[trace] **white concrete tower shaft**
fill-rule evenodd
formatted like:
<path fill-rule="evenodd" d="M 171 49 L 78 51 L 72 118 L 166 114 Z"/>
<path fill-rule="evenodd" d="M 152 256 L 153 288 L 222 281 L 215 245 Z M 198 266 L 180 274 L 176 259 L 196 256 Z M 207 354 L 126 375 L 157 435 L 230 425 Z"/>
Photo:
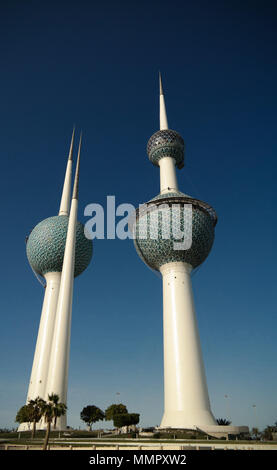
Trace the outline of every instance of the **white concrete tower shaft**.
<path fill-rule="evenodd" d="M 58 395 L 62 403 L 67 403 L 67 393 L 68 377 L 69 357 L 71 328 L 72 306 L 75 257 L 76 229 L 78 205 L 78 191 L 79 169 L 81 145 L 81 138 L 80 138 L 74 184 L 69 219 L 61 279 L 56 314 L 53 339 L 49 364 L 49 371 L 47 383 L 47 394 L 53 393 Z M 58 420 L 57 429 L 62 430 L 66 429 L 66 414 Z"/>
<path fill-rule="evenodd" d="M 191 266 L 183 262 L 174 262 L 163 265 L 160 269 L 163 280 L 163 320 L 164 342 L 164 413 L 160 427 L 195 429 L 197 426 L 217 424 L 211 412 L 200 341 L 191 285 Z"/>
<path fill-rule="evenodd" d="M 193 267 L 183 262 L 169 262 L 159 268 L 163 279 L 163 323 L 164 345 L 164 413 L 161 424 L 161 428 L 177 428 L 194 429 L 198 426 L 205 425 L 215 425 L 216 421 L 211 412 L 202 354 L 194 304 L 190 273 Z M 175 160 L 170 157 L 164 157 L 159 161 L 160 171 L 160 193 L 166 193 L 178 188 L 175 165 Z M 160 75 L 160 129 L 168 129 L 163 89 Z"/>

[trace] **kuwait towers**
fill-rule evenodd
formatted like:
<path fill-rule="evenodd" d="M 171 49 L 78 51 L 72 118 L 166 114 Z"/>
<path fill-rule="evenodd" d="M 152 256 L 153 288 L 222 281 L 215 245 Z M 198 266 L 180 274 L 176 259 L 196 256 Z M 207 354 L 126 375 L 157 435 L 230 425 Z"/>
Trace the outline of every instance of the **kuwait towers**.
<path fill-rule="evenodd" d="M 211 411 L 202 356 L 191 283 L 191 272 L 206 259 L 212 247 L 214 238 L 214 229 L 218 219 L 213 208 L 206 203 L 191 197 L 179 191 L 176 175 L 176 168 L 181 169 L 184 165 L 184 141 L 176 131 L 168 129 L 164 95 L 160 77 L 160 130 L 152 135 L 147 146 L 147 151 L 150 161 L 160 169 L 160 193 L 136 211 L 136 219 L 133 227 L 134 243 L 138 254 L 147 266 L 161 273 L 163 284 L 164 377 L 164 413 L 160 428 L 176 428 L 195 429 L 202 426 L 213 426 L 217 424 Z"/>
<path fill-rule="evenodd" d="M 74 141 L 74 132 L 73 130 L 59 212 L 57 216 L 47 218 L 38 224 L 32 231 L 27 241 L 27 255 L 29 263 L 36 274 L 45 278 L 46 285 L 34 358 L 27 398 L 27 402 L 38 397 L 48 400 L 48 394 L 54 393 L 58 394 L 61 402 L 67 403 L 67 391 L 72 308 L 73 284 L 74 278 L 82 273 L 89 265 L 92 255 L 92 241 L 87 239 L 84 234 L 84 226 L 77 220 L 79 168 L 81 145 L 81 137 L 79 144 L 73 191 L 71 195 L 72 158 Z M 66 415 L 58 420 L 57 429 L 66 430 Z M 19 430 L 28 430 L 27 422 L 20 425 Z M 45 426 L 43 422 L 38 425 L 39 430 Z"/>

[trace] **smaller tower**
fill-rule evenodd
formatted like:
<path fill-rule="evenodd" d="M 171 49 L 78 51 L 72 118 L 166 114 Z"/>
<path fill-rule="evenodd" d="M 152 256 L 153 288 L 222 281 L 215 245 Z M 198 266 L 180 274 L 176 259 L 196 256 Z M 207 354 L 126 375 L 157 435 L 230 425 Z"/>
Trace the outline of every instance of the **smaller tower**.
<path fill-rule="evenodd" d="M 79 174 L 80 156 L 82 136 L 80 138 L 75 176 L 66 240 L 64 254 L 63 264 L 59 294 L 56 312 L 55 324 L 51 350 L 47 388 L 49 394 L 53 393 L 58 395 L 62 403 L 67 403 L 67 396 L 68 374 L 71 327 L 73 288 L 75 261 L 76 230 L 78 206 L 78 196 Z M 58 429 L 66 429 L 66 414 L 57 420 Z"/>
<path fill-rule="evenodd" d="M 59 211 L 59 215 L 47 218 L 36 225 L 28 237 L 26 249 L 28 260 L 34 272 L 38 275 L 44 277 L 46 282 L 44 298 L 30 381 L 26 401 L 40 397 L 47 400 L 50 392 L 46 385 L 50 379 L 52 372 L 49 366 L 56 321 L 56 313 L 60 290 L 60 286 L 69 221 L 69 214 L 71 195 L 71 186 L 72 160 L 75 130 L 74 128 L 72 135 Z M 76 235 L 74 258 L 74 277 L 79 276 L 88 266 L 92 257 L 93 248 L 92 241 L 87 239 L 84 234 L 84 228 L 83 224 L 77 221 L 75 231 Z M 17 430 L 21 431 L 28 429 L 28 423 L 22 423 Z M 41 422 L 37 429 L 44 428 L 45 424 Z M 63 380 L 67 384 L 67 378 Z"/>
<path fill-rule="evenodd" d="M 66 169 L 64 182 L 59 211 L 59 216 L 52 217 L 44 220 L 37 225 L 28 238 L 27 245 L 27 256 L 33 270 L 39 275 L 44 277 L 46 282 L 44 300 L 41 314 L 41 318 L 37 340 L 30 381 L 27 397 L 27 401 L 39 397 L 48 398 L 45 396 L 46 384 L 48 375 L 49 359 L 54 328 L 55 317 L 60 285 L 62 261 L 63 252 L 62 254 L 60 235 L 65 227 L 68 217 L 71 191 L 72 159 L 75 131 L 74 127 L 72 134 Z"/>

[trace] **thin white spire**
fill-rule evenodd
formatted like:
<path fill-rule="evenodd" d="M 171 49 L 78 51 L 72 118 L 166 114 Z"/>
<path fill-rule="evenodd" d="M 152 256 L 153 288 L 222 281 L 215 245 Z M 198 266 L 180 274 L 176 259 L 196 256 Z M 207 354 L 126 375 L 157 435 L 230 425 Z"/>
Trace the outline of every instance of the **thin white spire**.
<path fill-rule="evenodd" d="M 78 195 L 79 179 L 79 172 L 80 160 L 80 156 L 82 140 L 82 131 L 81 133 L 79 143 L 78 154 L 76 166 L 75 175 L 74 185 L 73 190 L 72 199 L 78 199 Z"/>
<path fill-rule="evenodd" d="M 49 365 L 49 373 L 47 387 L 48 393 L 54 393 L 58 394 L 62 402 L 66 404 L 67 398 L 68 366 L 69 366 L 69 352 L 72 310 L 73 287 L 75 264 L 75 254 L 76 232 L 78 205 L 78 191 L 79 169 L 81 143 L 82 137 L 80 137 L 78 156 L 75 173 L 74 186 L 71 203 L 65 247 L 59 294 L 57 306 L 55 323 L 54 334 Z M 62 416 L 61 421 L 65 427 L 66 418 Z"/>
<path fill-rule="evenodd" d="M 160 130 L 168 129 L 168 124 L 166 111 L 164 95 L 162 83 L 161 73 L 159 71 L 159 76 L 160 94 Z"/>
<path fill-rule="evenodd" d="M 160 174 L 160 192 L 163 193 L 169 192 L 173 190 L 178 190 L 178 184 L 176 174 L 176 167 L 175 169 L 176 164 L 175 159 L 169 155 L 159 160 Z M 160 130 L 164 130 L 168 129 L 168 125 L 166 109 L 165 104 L 163 87 L 162 82 L 161 74 L 159 71 L 159 77 L 160 99 Z"/>
<path fill-rule="evenodd" d="M 70 148 L 65 175 L 63 189 L 60 206 L 59 213 L 58 215 L 69 215 L 70 201 L 71 188 L 72 166 L 72 157 L 74 141 L 75 130 L 75 126 L 73 129 Z"/>

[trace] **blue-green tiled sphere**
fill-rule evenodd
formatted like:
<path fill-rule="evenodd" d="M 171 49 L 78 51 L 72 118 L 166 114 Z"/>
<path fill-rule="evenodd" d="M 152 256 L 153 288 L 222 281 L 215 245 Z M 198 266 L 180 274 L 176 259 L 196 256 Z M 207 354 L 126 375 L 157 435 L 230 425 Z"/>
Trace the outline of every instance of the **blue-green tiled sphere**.
<path fill-rule="evenodd" d="M 61 215 L 47 218 L 36 225 L 28 238 L 27 245 L 27 256 L 30 264 L 36 273 L 42 276 L 48 272 L 61 272 L 62 270 L 64 252 L 69 218 L 65 215 Z M 75 267 L 75 277 L 82 273 L 88 266 L 92 257 L 92 241 L 86 238 L 84 234 L 84 225 L 77 221 L 76 234 Z"/>
<path fill-rule="evenodd" d="M 157 270 L 163 265 L 170 262 L 185 262 L 189 264 L 194 268 L 200 265 L 207 257 L 212 247 L 214 239 L 214 227 L 217 220 L 215 212 L 209 205 L 184 194 L 178 191 L 160 194 L 147 203 L 147 208 L 141 212 L 137 211 L 135 224 L 133 225 L 134 243 L 138 254 L 145 263 L 151 268 Z M 188 237 L 191 232 L 192 236 L 192 242 L 191 247 L 185 250 L 178 250 L 174 249 L 174 242 L 179 242 L 176 238 L 174 230 L 180 229 Z M 191 218 L 186 214 L 182 210 L 180 220 L 172 204 L 177 204 L 182 207 L 186 204 L 192 204 L 192 227 L 190 223 Z M 163 239 L 162 228 L 162 222 L 163 220 L 169 229 L 169 235 L 167 239 Z M 162 210 L 164 212 L 158 211 L 159 205 L 154 206 L 153 203 L 164 204 L 168 206 Z M 150 234 L 150 230 L 157 234 L 156 239 L 151 238 Z M 142 233 L 144 238 L 140 237 Z M 150 218 L 153 213 L 154 217 Z"/>
<path fill-rule="evenodd" d="M 170 157 L 174 159 L 178 168 L 182 168 L 184 165 L 184 142 L 182 137 L 176 131 L 169 129 L 160 130 L 153 134 L 149 140 L 147 146 L 147 152 L 150 160 L 154 165 L 159 166 L 159 162 L 162 158 L 166 157 Z"/>

